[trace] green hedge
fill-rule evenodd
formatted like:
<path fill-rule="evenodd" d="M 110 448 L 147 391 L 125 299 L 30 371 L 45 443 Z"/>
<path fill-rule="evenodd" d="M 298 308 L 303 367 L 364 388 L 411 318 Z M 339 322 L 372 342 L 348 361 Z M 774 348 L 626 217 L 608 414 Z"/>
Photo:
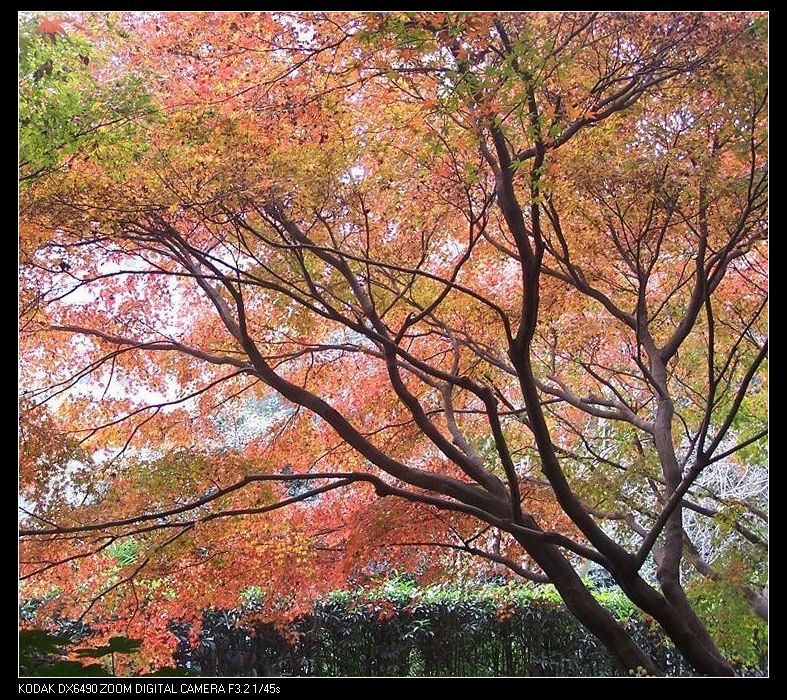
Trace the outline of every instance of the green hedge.
<path fill-rule="evenodd" d="M 445 587 L 417 588 L 410 581 L 396 580 L 375 589 L 335 593 L 316 604 L 311 613 L 296 620 L 290 630 L 281 630 L 270 624 L 258 624 L 252 632 L 236 628 L 237 620 L 225 611 L 207 611 L 201 643 L 195 649 L 182 649 L 179 662 L 204 674 L 236 674 L 326 676 L 576 676 L 618 675 L 622 673 L 601 645 L 566 610 L 552 587 L 492 586 L 468 590 Z M 641 619 L 623 596 L 611 590 L 596 593 L 669 675 L 689 675 L 690 671 L 682 658 L 653 625 Z M 246 605 L 263 607 L 249 595 Z"/>
<path fill-rule="evenodd" d="M 624 674 L 601 646 L 564 607 L 554 587 L 513 584 L 458 588 L 450 585 L 420 587 L 408 577 L 397 577 L 374 587 L 332 593 L 285 629 L 268 622 L 252 624 L 251 619 L 265 619 L 271 607 L 287 606 L 292 600 L 266 600 L 261 589 L 252 586 L 242 596 L 242 605 L 233 610 L 205 610 L 202 633 L 194 647 L 189 643 L 191 623 L 172 621 L 169 628 L 181 640 L 175 660 L 181 672 L 227 676 L 603 676 Z M 691 675 L 688 665 L 653 623 L 644 618 L 616 587 L 592 590 L 595 596 L 621 622 L 668 675 Z M 21 668 L 29 675 L 82 674 L 88 671 L 76 662 L 70 672 L 62 660 L 66 647 L 83 646 L 88 628 L 61 619 L 59 638 L 36 630 L 22 634 Z M 767 636 L 754 633 L 751 638 L 753 664 L 738 669 L 747 675 L 763 675 L 767 660 Z M 118 638 L 105 647 L 83 650 L 86 659 L 136 651 L 137 641 Z M 30 601 L 21 608 L 32 623 L 36 606 Z M 134 641 L 133 649 L 122 645 Z"/>

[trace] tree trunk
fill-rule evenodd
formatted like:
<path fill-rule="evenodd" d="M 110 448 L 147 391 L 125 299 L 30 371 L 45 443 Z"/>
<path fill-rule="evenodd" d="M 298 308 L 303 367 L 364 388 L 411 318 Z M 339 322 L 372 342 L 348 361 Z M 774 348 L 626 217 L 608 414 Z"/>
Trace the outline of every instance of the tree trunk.
<path fill-rule="evenodd" d="M 509 354 L 517 369 L 530 424 L 542 462 L 542 470 L 549 481 L 562 508 L 589 539 L 613 564 L 609 568 L 611 574 L 635 605 L 654 618 L 698 674 L 718 676 L 736 675 L 733 668 L 719 653 L 702 623 L 684 599 L 685 605 L 674 604 L 646 583 L 635 570 L 626 569 L 631 557 L 601 530 L 572 491 L 561 469 L 543 413 L 527 346 L 513 344 Z M 635 653 L 611 636 L 611 626 L 602 620 L 599 611 L 608 615 L 591 596 L 567 560 L 557 553 L 574 578 L 558 567 L 556 574 L 547 569 L 551 562 L 542 562 L 534 553 L 534 546 L 527 548 L 556 585 L 568 607 L 588 629 L 592 632 L 625 664 L 632 664 Z M 682 530 L 679 508 L 668 523 L 666 534 L 674 539 L 680 531 L 680 551 L 670 550 L 669 572 L 663 565 L 659 567 L 660 576 L 673 585 L 669 590 L 678 604 L 681 598 L 673 588 L 676 582 L 679 589 L 679 566 L 682 547 Z M 644 655 L 622 628 L 609 617 L 617 635 L 623 634 L 640 655 Z M 641 665 L 650 672 L 655 666 L 649 658 L 649 666 L 640 663 L 626 666 L 633 669 Z M 664 424 L 670 419 L 669 411 L 662 411 L 659 417 Z M 666 443 L 663 429 L 658 441 L 663 447 Z M 659 451 L 660 457 L 668 456 L 669 452 L 665 449 Z M 576 590 L 578 584 L 584 592 Z"/>
<path fill-rule="evenodd" d="M 570 563 L 554 546 L 539 544 L 517 538 L 552 581 L 569 609 L 585 628 L 600 640 L 623 669 L 632 670 L 643 668 L 651 675 L 664 675 L 655 663 L 636 643 L 629 634 L 590 593 Z"/>
<path fill-rule="evenodd" d="M 768 595 L 768 586 L 766 586 L 761 594 L 757 594 L 750 589 L 746 589 L 745 594 L 755 613 L 760 617 L 767 622 L 768 620 L 768 610 L 769 606 Z"/>
<path fill-rule="evenodd" d="M 592 634 L 596 636 L 624 669 L 644 668 L 650 675 L 663 675 L 663 671 L 655 663 L 637 644 L 630 635 L 590 593 L 570 563 L 554 546 L 537 544 L 517 538 L 553 582 L 569 610 Z M 709 648 L 692 627 L 690 618 L 684 615 L 637 574 L 627 575 L 616 572 L 610 572 L 633 603 L 656 620 L 669 638 L 698 674 L 710 676 L 735 676 L 734 668 L 713 648 Z"/>
<path fill-rule="evenodd" d="M 734 671 L 721 655 L 703 622 L 698 617 L 687 599 L 681 583 L 680 572 L 684 546 L 684 536 L 682 505 L 679 501 L 667 521 L 663 534 L 663 547 L 652 550 L 657 564 L 657 576 L 665 604 L 661 617 L 653 615 L 664 627 L 663 619 L 674 628 L 673 618 L 689 631 L 688 635 L 679 634 L 685 641 L 681 650 L 698 672 L 709 675 L 734 675 Z M 673 442 L 672 423 L 674 416 L 674 406 L 670 396 L 665 363 L 648 335 L 646 342 L 652 376 L 661 389 L 657 407 L 653 437 L 665 481 L 664 503 L 679 489 L 683 478 L 683 471 L 678 461 Z M 640 316 L 644 319 L 646 315 L 643 310 Z"/>
<path fill-rule="evenodd" d="M 707 646 L 703 638 L 692 626 L 692 616 L 686 616 L 649 585 L 636 573 L 630 574 L 610 572 L 632 602 L 645 612 L 654 618 L 697 673 L 710 676 L 734 676 L 735 672 L 731 665 L 720 655 L 711 641 L 712 649 Z"/>

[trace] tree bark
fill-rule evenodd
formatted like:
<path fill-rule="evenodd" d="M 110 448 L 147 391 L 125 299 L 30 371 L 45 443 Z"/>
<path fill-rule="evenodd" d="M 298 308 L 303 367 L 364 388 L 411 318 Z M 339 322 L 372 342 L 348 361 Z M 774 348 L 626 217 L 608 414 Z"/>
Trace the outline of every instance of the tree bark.
<path fill-rule="evenodd" d="M 567 607 L 587 630 L 600 640 L 622 668 L 628 670 L 645 669 L 649 675 L 663 675 L 662 670 L 655 664 L 654 660 L 639 647 L 629 634 L 591 594 L 570 563 L 554 546 L 537 544 L 517 537 L 518 540 L 549 577 L 557 589 Z"/>
<path fill-rule="evenodd" d="M 711 640 L 712 649 L 706 644 L 689 617 L 685 615 L 685 611 L 674 605 L 644 581 L 637 572 L 631 573 L 610 571 L 613 577 L 633 603 L 656 620 L 673 643 L 698 674 L 712 676 L 734 676 L 735 672 L 731 665 L 720 655 Z"/>
<path fill-rule="evenodd" d="M 702 675 L 723 676 L 735 675 L 734 669 L 720 654 L 704 626 L 685 600 L 680 600 L 682 589 L 671 574 L 665 577 L 663 566 L 658 567 L 667 586 L 664 597 L 645 582 L 631 565 L 631 555 L 610 540 L 599 528 L 573 493 L 562 471 L 553 447 L 550 433 L 543 414 L 527 347 L 513 345 L 511 352 L 511 358 L 517 369 L 531 427 L 542 462 L 542 470 L 550 482 L 563 509 L 610 561 L 609 572 L 635 605 L 653 617 L 696 671 Z M 578 591 L 568 575 L 561 570 L 556 577 L 539 561 L 540 565 L 555 583 L 569 608 L 619 659 L 631 659 L 625 648 L 618 651 L 616 639 L 610 639 L 609 631 L 592 606 Z M 588 598 L 597 604 L 579 580 Z M 624 630 L 618 625 L 618 634 Z"/>

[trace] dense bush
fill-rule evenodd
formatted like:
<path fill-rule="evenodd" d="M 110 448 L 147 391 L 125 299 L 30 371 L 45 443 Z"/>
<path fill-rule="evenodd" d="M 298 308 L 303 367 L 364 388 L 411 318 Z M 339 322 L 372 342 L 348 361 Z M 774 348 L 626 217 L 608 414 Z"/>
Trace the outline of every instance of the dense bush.
<path fill-rule="evenodd" d="M 372 590 L 333 593 L 315 606 L 311 613 L 296 620 L 289 628 L 280 629 L 271 624 L 258 624 L 251 628 L 238 625 L 243 611 L 206 611 L 201 641 L 192 649 L 186 641 L 188 630 L 183 624 L 173 630 L 182 640 L 177 662 L 206 675 L 406 676 L 493 676 L 616 675 L 622 673 L 599 643 L 580 626 L 559 601 L 553 587 L 490 586 L 469 591 L 441 586 L 419 589 L 411 581 L 399 579 Z M 671 676 L 690 673 L 683 659 L 652 625 L 638 616 L 624 596 L 611 589 L 596 593 Z"/>
<path fill-rule="evenodd" d="M 175 659 L 179 669 L 160 669 L 154 675 L 193 673 L 209 676 L 290 676 L 599 676 L 623 674 L 600 644 L 564 608 L 553 586 L 490 585 L 463 589 L 445 585 L 420 588 L 410 578 L 393 578 L 376 588 L 334 592 L 286 627 L 252 620 L 266 618 L 266 603 L 262 590 L 253 586 L 244 593 L 241 606 L 233 610 L 208 610 L 203 613 L 202 631 L 195 646 L 189 643 L 191 624 L 173 621 L 169 627 L 181 642 Z M 84 624 L 57 619 L 57 636 L 35 629 L 20 634 L 20 672 L 24 675 L 114 675 L 115 654 L 135 653 L 140 642 L 116 637 L 103 646 L 83 649 L 90 632 Z M 593 593 L 670 675 L 690 675 L 689 666 L 653 623 L 644 619 L 616 587 L 595 588 Z M 757 661 L 738 668 L 748 675 L 762 675 L 767 664 L 767 639 L 758 633 L 747 638 L 747 653 Z M 37 601 L 26 601 L 21 611 L 24 620 L 33 620 Z M 74 652 L 80 661 L 67 660 L 68 652 Z"/>

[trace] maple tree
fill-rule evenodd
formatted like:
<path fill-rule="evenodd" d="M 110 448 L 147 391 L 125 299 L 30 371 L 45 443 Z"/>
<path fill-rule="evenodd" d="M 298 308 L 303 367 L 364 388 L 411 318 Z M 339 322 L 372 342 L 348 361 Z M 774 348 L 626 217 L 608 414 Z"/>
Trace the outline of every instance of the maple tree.
<path fill-rule="evenodd" d="M 743 14 L 273 14 L 243 12 L 95 15 L 29 19 L 20 72 L 21 560 L 25 591 L 45 609 L 79 615 L 108 636 L 120 625 L 154 642 L 162 660 L 174 642 L 166 623 L 210 606 L 232 606 L 250 585 L 266 591 L 269 615 L 296 615 L 321 593 L 394 564 L 439 574 L 454 560 L 436 552 L 472 554 L 533 581 L 553 583 L 569 609 L 627 669 L 660 670 L 594 597 L 577 571 L 585 561 L 606 569 L 632 602 L 655 620 L 698 673 L 733 674 L 685 589 L 690 568 L 768 617 L 764 581 L 765 515 L 762 489 L 733 497 L 720 485 L 719 472 L 762 471 L 765 429 L 766 27 L 762 16 Z M 726 563 L 709 561 L 689 523 L 700 517 L 732 543 Z"/>

